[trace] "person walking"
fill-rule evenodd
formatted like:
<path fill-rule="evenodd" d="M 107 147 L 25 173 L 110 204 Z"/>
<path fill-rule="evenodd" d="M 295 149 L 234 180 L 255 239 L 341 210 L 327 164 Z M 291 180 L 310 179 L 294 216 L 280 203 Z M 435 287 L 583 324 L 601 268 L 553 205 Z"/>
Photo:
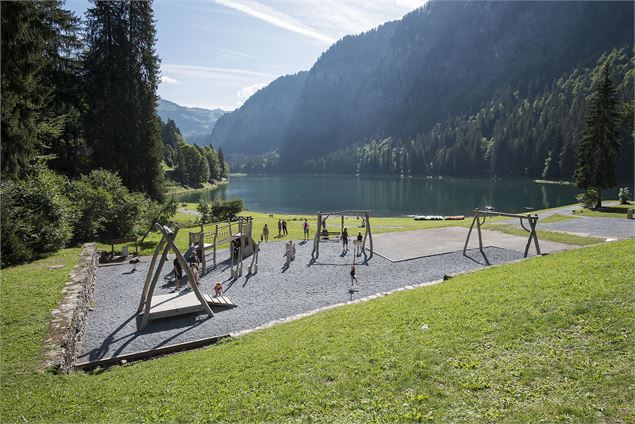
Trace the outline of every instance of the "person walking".
<path fill-rule="evenodd" d="M 265 242 L 268 242 L 269 233 L 269 229 L 266 223 L 263 228 L 262 232 Z"/>
<path fill-rule="evenodd" d="M 343 247 L 344 251 L 348 251 L 348 233 L 346 228 L 345 227 L 342 233 L 342 237 Z"/>
<path fill-rule="evenodd" d="M 307 241 L 309 236 L 309 225 L 306 219 L 305 218 L 303 225 L 304 236 L 304 240 Z"/>
<path fill-rule="evenodd" d="M 351 285 L 354 285 L 355 283 L 359 284 L 356 275 L 356 270 L 355 265 L 352 265 L 351 268 L 350 273 L 351 281 Z"/>
<path fill-rule="evenodd" d="M 288 235 L 287 225 L 286 220 L 282 220 L 282 225 L 283 235 Z"/>
<path fill-rule="evenodd" d="M 278 238 L 282 237 L 281 236 L 282 228 L 282 221 L 283 220 L 279 219 L 278 224 Z"/>

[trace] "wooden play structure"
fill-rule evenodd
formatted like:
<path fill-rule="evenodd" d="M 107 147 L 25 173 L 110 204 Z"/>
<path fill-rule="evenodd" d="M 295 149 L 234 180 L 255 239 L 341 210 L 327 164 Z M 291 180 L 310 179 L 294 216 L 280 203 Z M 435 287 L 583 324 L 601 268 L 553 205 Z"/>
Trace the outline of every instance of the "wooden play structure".
<path fill-rule="evenodd" d="M 363 253 L 368 238 L 369 242 L 370 257 L 373 257 L 373 244 L 371 228 L 369 217 L 371 212 L 367 210 L 360 211 L 350 210 L 344 210 L 346 211 L 341 211 L 325 213 L 317 212 L 317 226 L 312 253 L 311 255 L 314 261 L 319 258 L 319 251 L 320 241 L 329 239 L 329 237 L 334 236 L 339 239 L 344 229 L 344 222 L 345 216 L 363 216 L 363 226 L 365 229 L 361 250 Z M 339 232 L 329 232 L 326 228 L 325 222 L 331 215 L 340 216 L 341 218 L 341 226 Z M 351 234 L 350 237 L 354 238 L 356 234 Z"/>
<path fill-rule="evenodd" d="M 464 248 L 462 253 L 465 255 L 474 225 L 476 222 L 479 245 L 479 250 L 483 251 L 483 245 L 481 227 L 487 217 L 504 216 L 502 217 L 518 218 L 523 229 L 529 233 L 529 235 L 524 253 L 524 257 L 527 258 L 532 239 L 534 243 L 537 255 L 541 255 L 536 229 L 538 219 L 537 215 L 526 214 L 527 215 L 498 212 L 491 210 L 483 211 L 475 208 L 473 221 L 468 232 Z M 526 227 L 524 221 L 527 221 L 529 228 Z"/>
<path fill-rule="evenodd" d="M 206 251 L 212 250 L 212 269 L 217 268 L 217 251 L 219 246 L 225 243 L 229 242 L 230 246 L 230 253 L 231 275 L 234 279 L 242 276 L 243 260 L 251 255 L 259 249 L 259 244 L 252 239 L 253 217 L 240 217 L 235 221 L 230 221 L 214 224 L 209 230 L 205 231 L 202 224 L 199 232 L 189 232 L 189 247 L 197 247 L 197 252 L 200 259 L 203 274 L 207 269 Z M 255 255 L 249 268 L 250 273 L 257 272 L 257 255 Z"/>
<path fill-rule="evenodd" d="M 215 297 L 202 293 L 195 282 L 193 274 L 185 259 L 176 245 L 174 241 L 179 230 L 178 226 L 175 231 L 158 223 L 154 225 L 162 234 L 162 238 L 155 249 L 148 271 L 141 298 L 137 312 L 144 314 L 140 327 L 141 331 L 145 328 L 149 320 L 198 312 L 205 312 L 210 316 L 214 316 L 211 305 L 232 307 L 237 306 L 226 297 L 222 296 Z M 189 292 L 178 292 L 162 295 L 154 295 L 156 285 L 170 250 L 174 251 L 175 255 L 187 277 Z"/>

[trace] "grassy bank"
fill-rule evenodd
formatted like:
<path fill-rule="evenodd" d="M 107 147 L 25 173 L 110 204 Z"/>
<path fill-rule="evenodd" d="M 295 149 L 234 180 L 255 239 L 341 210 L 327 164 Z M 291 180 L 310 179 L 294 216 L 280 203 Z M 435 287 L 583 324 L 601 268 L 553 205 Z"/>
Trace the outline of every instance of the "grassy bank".
<path fill-rule="evenodd" d="M 189 193 L 193 192 L 204 191 L 214 189 L 220 186 L 228 183 L 227 181 L 223 181 L 215 184 L 205 182 L 199 187 L 192 187 L 180 185 L 176 185 L 168 186 L 166 190 L 166 193 L 168 196 L 176 194 Z"/>
<path fill-rule="evenodd" d="M 3 337 L 1 421 L 5 422 L 91 422 L 332 421 L 539 422 L 633 422 L 635 385 L 632 293 L 635 277 L 633 267 L 635 241 L 625 241 L 543 257 L 460 276 L 445 283 L 330 311 L 215 346 L 90 375 L 81 373 L 63 376 L 34 373 L 47 315 L 59 297 L 59 289 L 65 280 L 63 273 L 43 280 L 39 275 L 47 268 L 41 262 L 3 271 L 2 304 L 18 305 L 3 312 L 0 327 Z M 23 284 L 25 273 L 35 275 L 22 290 L 6 287 Z M 34 306 L 42 312 L 33 315 Z M 7 343 L 17 337 L 20 343 Z M 52 261 L 67 261 L 57 256 Z"/>

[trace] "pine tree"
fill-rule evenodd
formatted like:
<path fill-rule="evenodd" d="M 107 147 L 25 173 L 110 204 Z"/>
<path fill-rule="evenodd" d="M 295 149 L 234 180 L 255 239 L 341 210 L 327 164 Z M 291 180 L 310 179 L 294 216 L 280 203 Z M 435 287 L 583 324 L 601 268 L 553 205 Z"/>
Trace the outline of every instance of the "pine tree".
<path fill-rule="evenodd" d="M 217 151 L 219 163 L 220 165 L 220 178 L 226 178 L 227 176 L 227 171 L 228 167 L 224 159 L 224 156 L 221 148 L 219 147 Z"/>
<path fill-rule="evenodd" d="M 598 201 L 596 207 L 601 207 L 601 190 L 615 186 L 616 182 L 615 175 L 615 164 L 621 143 L 617 132 L 619 117 L 617 94 L 612 81 L 610 67 L 608 63 L 603 66 L 601 79 L 596 91 L 589 102 L 582 140 L 576 153 L 577 163 L 575 178 L 577 186 L 584 189 L 595 188 L 598 193 Z"/>
<path fill-rule="evenodd" d="M 156 111 L 158 100 L 157 94 L 159 67 L 159 60 L 155 50 L 156 33 L 150 1 L 136 1 L 126 0 L 117 2 L 99 1 L 88 12 L 88 40 L 89 48 L 86 60 L 87 90 L 87 101 L 91 105 L 86 127 L 88 144 L 92 150 L 93 166 L 117 171 L 128 188 L 135 191 L 143 191 L 156 201 L 163 198 L 163 173 L 161 165 L 163 154 L 160 135 L 161 127 Z"/>
<path fill-rule="evenodd" d="M 35 2 L 0 2 L 1 28 L 1 75 L 2 105 L 1 128 L 2 177 L 17 177 L 26 164 L 37 154 L 40 144 L 38 137 L 43 110 L 51 91 L 50 87 L 43 84 L 43 71 L 46 65 L 44 54 L 44 43 L 40 13 Z"/>

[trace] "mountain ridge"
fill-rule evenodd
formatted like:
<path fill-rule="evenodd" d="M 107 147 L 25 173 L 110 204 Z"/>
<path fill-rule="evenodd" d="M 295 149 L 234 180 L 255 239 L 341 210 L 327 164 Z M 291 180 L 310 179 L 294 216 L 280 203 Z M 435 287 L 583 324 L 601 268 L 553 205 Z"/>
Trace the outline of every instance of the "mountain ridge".
<path fill-rule="evenodd" d="M 212 133 L 213 129 L 219 118 L 228 112 L 221 109 L 208 109 L 197 107 L 190 107 L 182 106 L 169 100 L 161 98 L 158 105 L 157 112 L 161 119 L 165 122 L 169 119 L 173 119 L 181 132 L 184 138 L 191 142 L 208 136 Z"/>

